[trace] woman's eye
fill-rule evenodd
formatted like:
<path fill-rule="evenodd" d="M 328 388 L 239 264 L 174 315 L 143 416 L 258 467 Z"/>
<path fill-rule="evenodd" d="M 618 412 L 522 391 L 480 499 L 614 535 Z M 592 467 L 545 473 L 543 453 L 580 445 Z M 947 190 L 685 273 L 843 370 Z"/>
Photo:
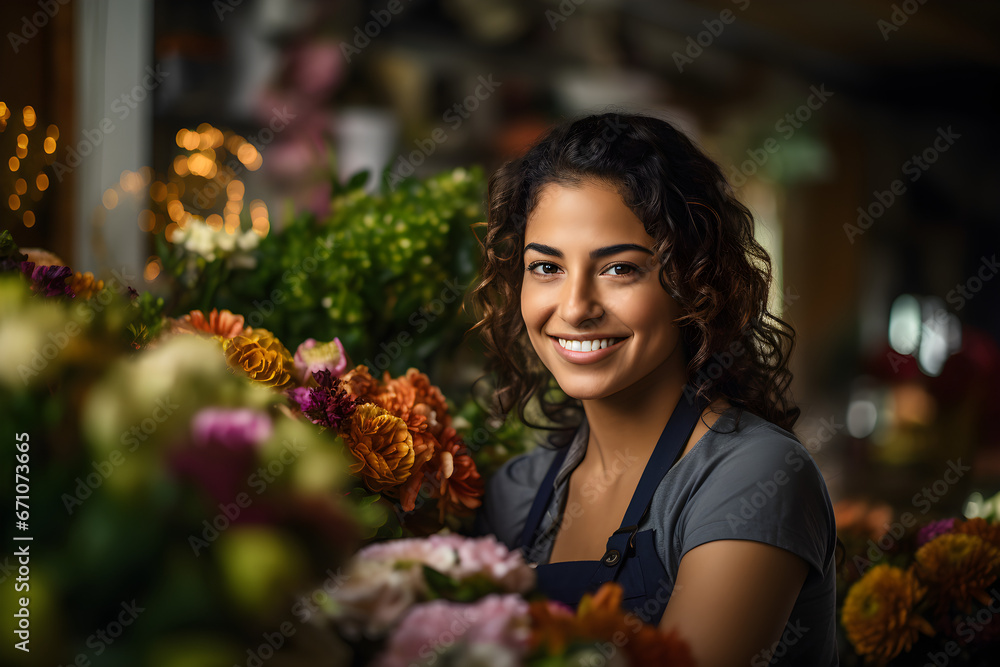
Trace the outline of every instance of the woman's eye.
<path fill-rule="evenodd" d="M 628 275 L 635 272 L 635 267 L 629 264 L 616 264 L 609 268 L 608 271 L 617 270 L 617 272 L 611 275 Z M 622 271 L 624 268 L 624 274 Z"/>
<path fill-rule="evenodd" d="M 541 262 L 537 262 L 528 266 L 528 271 L 538 273 L 545 275 L 549 275 L 550 274 L 546 267 L 554 271 L 559 269 L 555 265 L 548 263 Z M 536 268 L 542 268 L 542 272 L 535 271 Z"/>

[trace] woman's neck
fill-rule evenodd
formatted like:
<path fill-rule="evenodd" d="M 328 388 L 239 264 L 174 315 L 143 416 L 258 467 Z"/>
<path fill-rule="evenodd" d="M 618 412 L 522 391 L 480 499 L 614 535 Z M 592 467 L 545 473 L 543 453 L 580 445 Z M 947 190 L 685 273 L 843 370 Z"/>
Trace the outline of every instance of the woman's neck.
<path fill-rule="evenodd" d="M 655 447 L 675 405 L 682 399 L 688 374 L 684 365 L 671 357 L 664 365 L 656 369 L 627 389 L 605 398 L 582 401 L 589 427 L 589 439 L 585 462 L 595 473 L 604 474 L 627 448 L 629 454 L 645 462 Z"/>

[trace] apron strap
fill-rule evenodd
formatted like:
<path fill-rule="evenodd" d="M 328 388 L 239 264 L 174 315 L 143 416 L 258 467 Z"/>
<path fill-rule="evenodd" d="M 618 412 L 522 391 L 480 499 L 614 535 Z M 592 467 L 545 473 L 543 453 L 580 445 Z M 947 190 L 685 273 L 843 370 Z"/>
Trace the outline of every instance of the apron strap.
<path fill-rule="evenodd" d="M 648 512 L 655 492 L 663 478 L 676 461 L 698 421 L 705 406 L 705 401 L 690 401 L 682 394 L 659 438 L 626 511 L 620 528 L 613 533 L 607 542 L 607 550 L 597 567 L 592 582 L 596 586 L 616 578 L 629 548 L 634 548 L 634 539 L 640 524 Z"/>
<path fill-rule="evenodd" d="M 520 540 L 516 543 L 515 548 L 522 547 L 526 550 L 534 546 L 535 536 L 543 515 L 548 506 L 553 493 L 555 479 L 570 448 L 566 446 L 558 451 L 536 495 L 525 524 Z"/>

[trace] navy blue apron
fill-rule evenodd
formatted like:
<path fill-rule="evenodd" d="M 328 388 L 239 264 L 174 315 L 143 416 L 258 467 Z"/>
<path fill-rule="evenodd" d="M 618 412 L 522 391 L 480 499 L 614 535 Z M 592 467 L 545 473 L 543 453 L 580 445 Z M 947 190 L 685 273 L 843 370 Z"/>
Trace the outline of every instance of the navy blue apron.
<path fill-rule="evenodd" d="M 691 403 L 682 396 L 667 423 L 645 468 L 619 528 L 608 539 L 606 552 L 600 560 L 559 562 L 537 565 L 537 589 L 547 597 L 562 602 L 575 609 L 584 593 L 593 593 L 605 582 L 616 580 L 623 588 L 623 610 L 634 612 L 645 622 L 658 626 L 673 588 L 656 550 L 653 530 L 638 531 L 638 527 L 648 512 L 653 496 L 663 477 L 674 464 L 697 423 L 705 404 L 699 401 Z M 555 479 L 569 449 L 565 446 L 555 457 L 537 493 L 518 544 L 527 553 L 531 551 L 543 515 L 551 500 Z"/>

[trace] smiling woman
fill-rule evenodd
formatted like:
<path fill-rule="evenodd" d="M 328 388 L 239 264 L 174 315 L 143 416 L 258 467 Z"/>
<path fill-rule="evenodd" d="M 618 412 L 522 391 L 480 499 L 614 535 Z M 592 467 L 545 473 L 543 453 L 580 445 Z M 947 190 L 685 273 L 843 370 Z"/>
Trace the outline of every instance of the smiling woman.
<path fill-rule="evenodd" d="M 771 279 L 769 256 L 754 240 L 752 215 L 735 198 L 716 164 L 668 122 L 640 115 L 606 114 L 565 122 L 542 137 L 525 155 L 504 165 L 491 177 L 484 268 L 472 295 L 481 315 L 476 326 L 488 352 L 489 370 L 497 374 L 496 407 L 502 419 L 514 407 L 525 424 L 552 432 L 547 446 L 509 460 L 489 482 L 477 530 L 493 534 L 537 564 L 539 587 L 548 597 L 576 606 L 582 595 L 613 579 L 624 587 L 623 605 L 644 621 L 676 631 L 690 643 L 697 665 L 838 664 L 835 640 L 836 535 L 831 502 L 821 473 L 791 430 L 799 412 L 789 401 L 787 360 L 795 332 L 766 309 Z M 524 410 L 533 398 L 550 424 L 532 424 Z M 546 390 L 554 380 L 565 398 L 554 402 Z"/>

